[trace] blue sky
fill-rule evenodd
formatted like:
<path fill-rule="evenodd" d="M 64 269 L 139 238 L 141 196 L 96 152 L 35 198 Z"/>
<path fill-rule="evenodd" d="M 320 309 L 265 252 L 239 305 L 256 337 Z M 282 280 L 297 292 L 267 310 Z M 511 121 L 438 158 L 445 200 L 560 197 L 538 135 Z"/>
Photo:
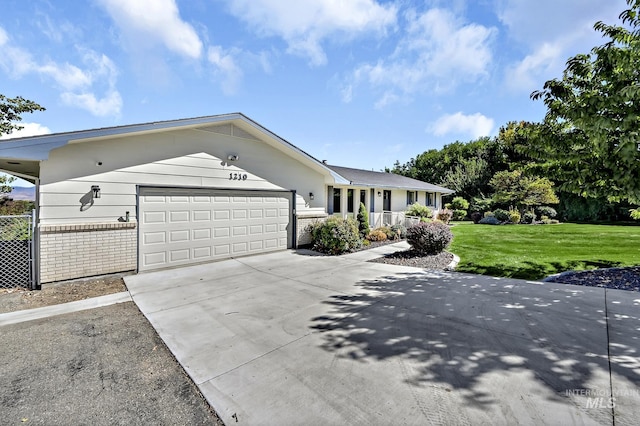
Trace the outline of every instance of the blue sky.
<path fill-rule="evenodd" d="M 380 170 L 457 140 L 466 141 L 497 134 L 499 127 L 512 120 L 541 121 L 545 110 L 541 102 L 533 102 L 528 96 L 548 79 L 560 77 L 568 58 L 603 43 L 593 24 L 600 20 L 614 25 L 627 4 L 622 0 L 452 0 L 444 1 L 318 0 L 3 0 L 0 21 L 0 93 L 10 97 L 19 95 L 43 104 L 47 111 L 23 116 L 25 129 L 11 137 L 237 112 L 241 112 L 313 156 L 335 165 Z"/>

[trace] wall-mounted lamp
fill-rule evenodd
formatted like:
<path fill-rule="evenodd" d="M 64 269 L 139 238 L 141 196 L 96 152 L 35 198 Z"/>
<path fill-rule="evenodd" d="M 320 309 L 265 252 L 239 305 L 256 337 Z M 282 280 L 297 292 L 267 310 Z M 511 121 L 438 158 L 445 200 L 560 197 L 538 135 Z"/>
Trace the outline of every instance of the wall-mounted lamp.
<path fill-rule="evenodd" d="M 227 158 L 228 161 L 238 161 L 239 157 L 237 154 L 229 154 Z"/>
<path fill-rule="evenodd" d="M 377 193 L 378 197 L 381 197 L 382 194 L 379 190 Z"/>
<path fill-rule="evenodd" d="M 93 198 L 99 198 L 101 197 L 100 192 L 101 190 L 99 186 L 97 185 L 92 185 L 91 189 L 93 196 Z"/>
<path fill-rule="evenodd" d="M 311 191 L 309 194 L 309 198 L 310 200 L 314 200 L 314 195 Z"/>

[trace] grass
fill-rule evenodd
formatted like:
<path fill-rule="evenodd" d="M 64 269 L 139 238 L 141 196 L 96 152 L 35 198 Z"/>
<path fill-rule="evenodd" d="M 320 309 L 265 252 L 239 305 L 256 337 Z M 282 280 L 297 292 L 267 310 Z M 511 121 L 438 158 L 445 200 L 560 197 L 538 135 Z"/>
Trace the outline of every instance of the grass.
<path fill-rule="evenodd" d="M 457 223 L 452 228 L 454 239 L 449 250 L 458 255 L 461 260 L 456 270 L 460 271 L 495 276 L 537 280 L 553 274 L 570 270 L 581 270 L 611 267 L 640 265 L 640 226 L 599 225 L 585 224 L 525 225 L 476 225 L 472 223 Z"/>

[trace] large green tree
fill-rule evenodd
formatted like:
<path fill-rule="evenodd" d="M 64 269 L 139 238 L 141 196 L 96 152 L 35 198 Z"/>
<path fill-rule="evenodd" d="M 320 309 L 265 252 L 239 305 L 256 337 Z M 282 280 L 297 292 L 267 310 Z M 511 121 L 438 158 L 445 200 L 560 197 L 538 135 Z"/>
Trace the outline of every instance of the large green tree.
<path fill-rule="evenodd" d="M 529 128 L 527 136 L 534 142 L 529 145 L 527 154 L 537 161 L 537 167 L 544 175 L 561 184 L 560 189 L 585 197 L 605 198 L 611 201 L 627 201 L 640 204 L 640 4 L 640 0 L 626 0 L 630 8 L 620 15 L 622 25 L 615 26 L 599 22 L 593 28 L 609 40 L 604 44 L 593 48 L 590 53 L 577 55 L 569 59 L 562 78 L 546 81 L 543 90 L 532 92 L 532 99 L 542 99 L 548 109 L 543 124 Z"/>
<path fill-rule="evenodd" d="M 35 111 L 44 111 L 45 108 L 34 102 L 23 98 L 19 96 L 14 98 L 8 98 L 0 93 L 0 135 L 10 134 L 13 130 L 19 130 L 24 128 L 18 124 L 22 119 L 21 115 L 27 113 L 31 113 Z M 0 199 L 11 192 L 12 188 L 10 184 L 16 179 L 10 176 L 0 175 Z"/>

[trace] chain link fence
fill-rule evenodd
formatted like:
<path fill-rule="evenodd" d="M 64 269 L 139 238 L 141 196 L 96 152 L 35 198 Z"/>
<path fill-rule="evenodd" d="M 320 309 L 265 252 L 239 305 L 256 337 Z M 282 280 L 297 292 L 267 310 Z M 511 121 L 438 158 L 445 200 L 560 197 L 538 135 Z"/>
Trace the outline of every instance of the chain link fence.
<path fill-rule="evenodd" d="M 33 220 L 31 215 L 22 215 L 20 216 L 0 216 L 0 288 L 14 288 L 18 287 L 31 288 L 33 277 Z"/>

